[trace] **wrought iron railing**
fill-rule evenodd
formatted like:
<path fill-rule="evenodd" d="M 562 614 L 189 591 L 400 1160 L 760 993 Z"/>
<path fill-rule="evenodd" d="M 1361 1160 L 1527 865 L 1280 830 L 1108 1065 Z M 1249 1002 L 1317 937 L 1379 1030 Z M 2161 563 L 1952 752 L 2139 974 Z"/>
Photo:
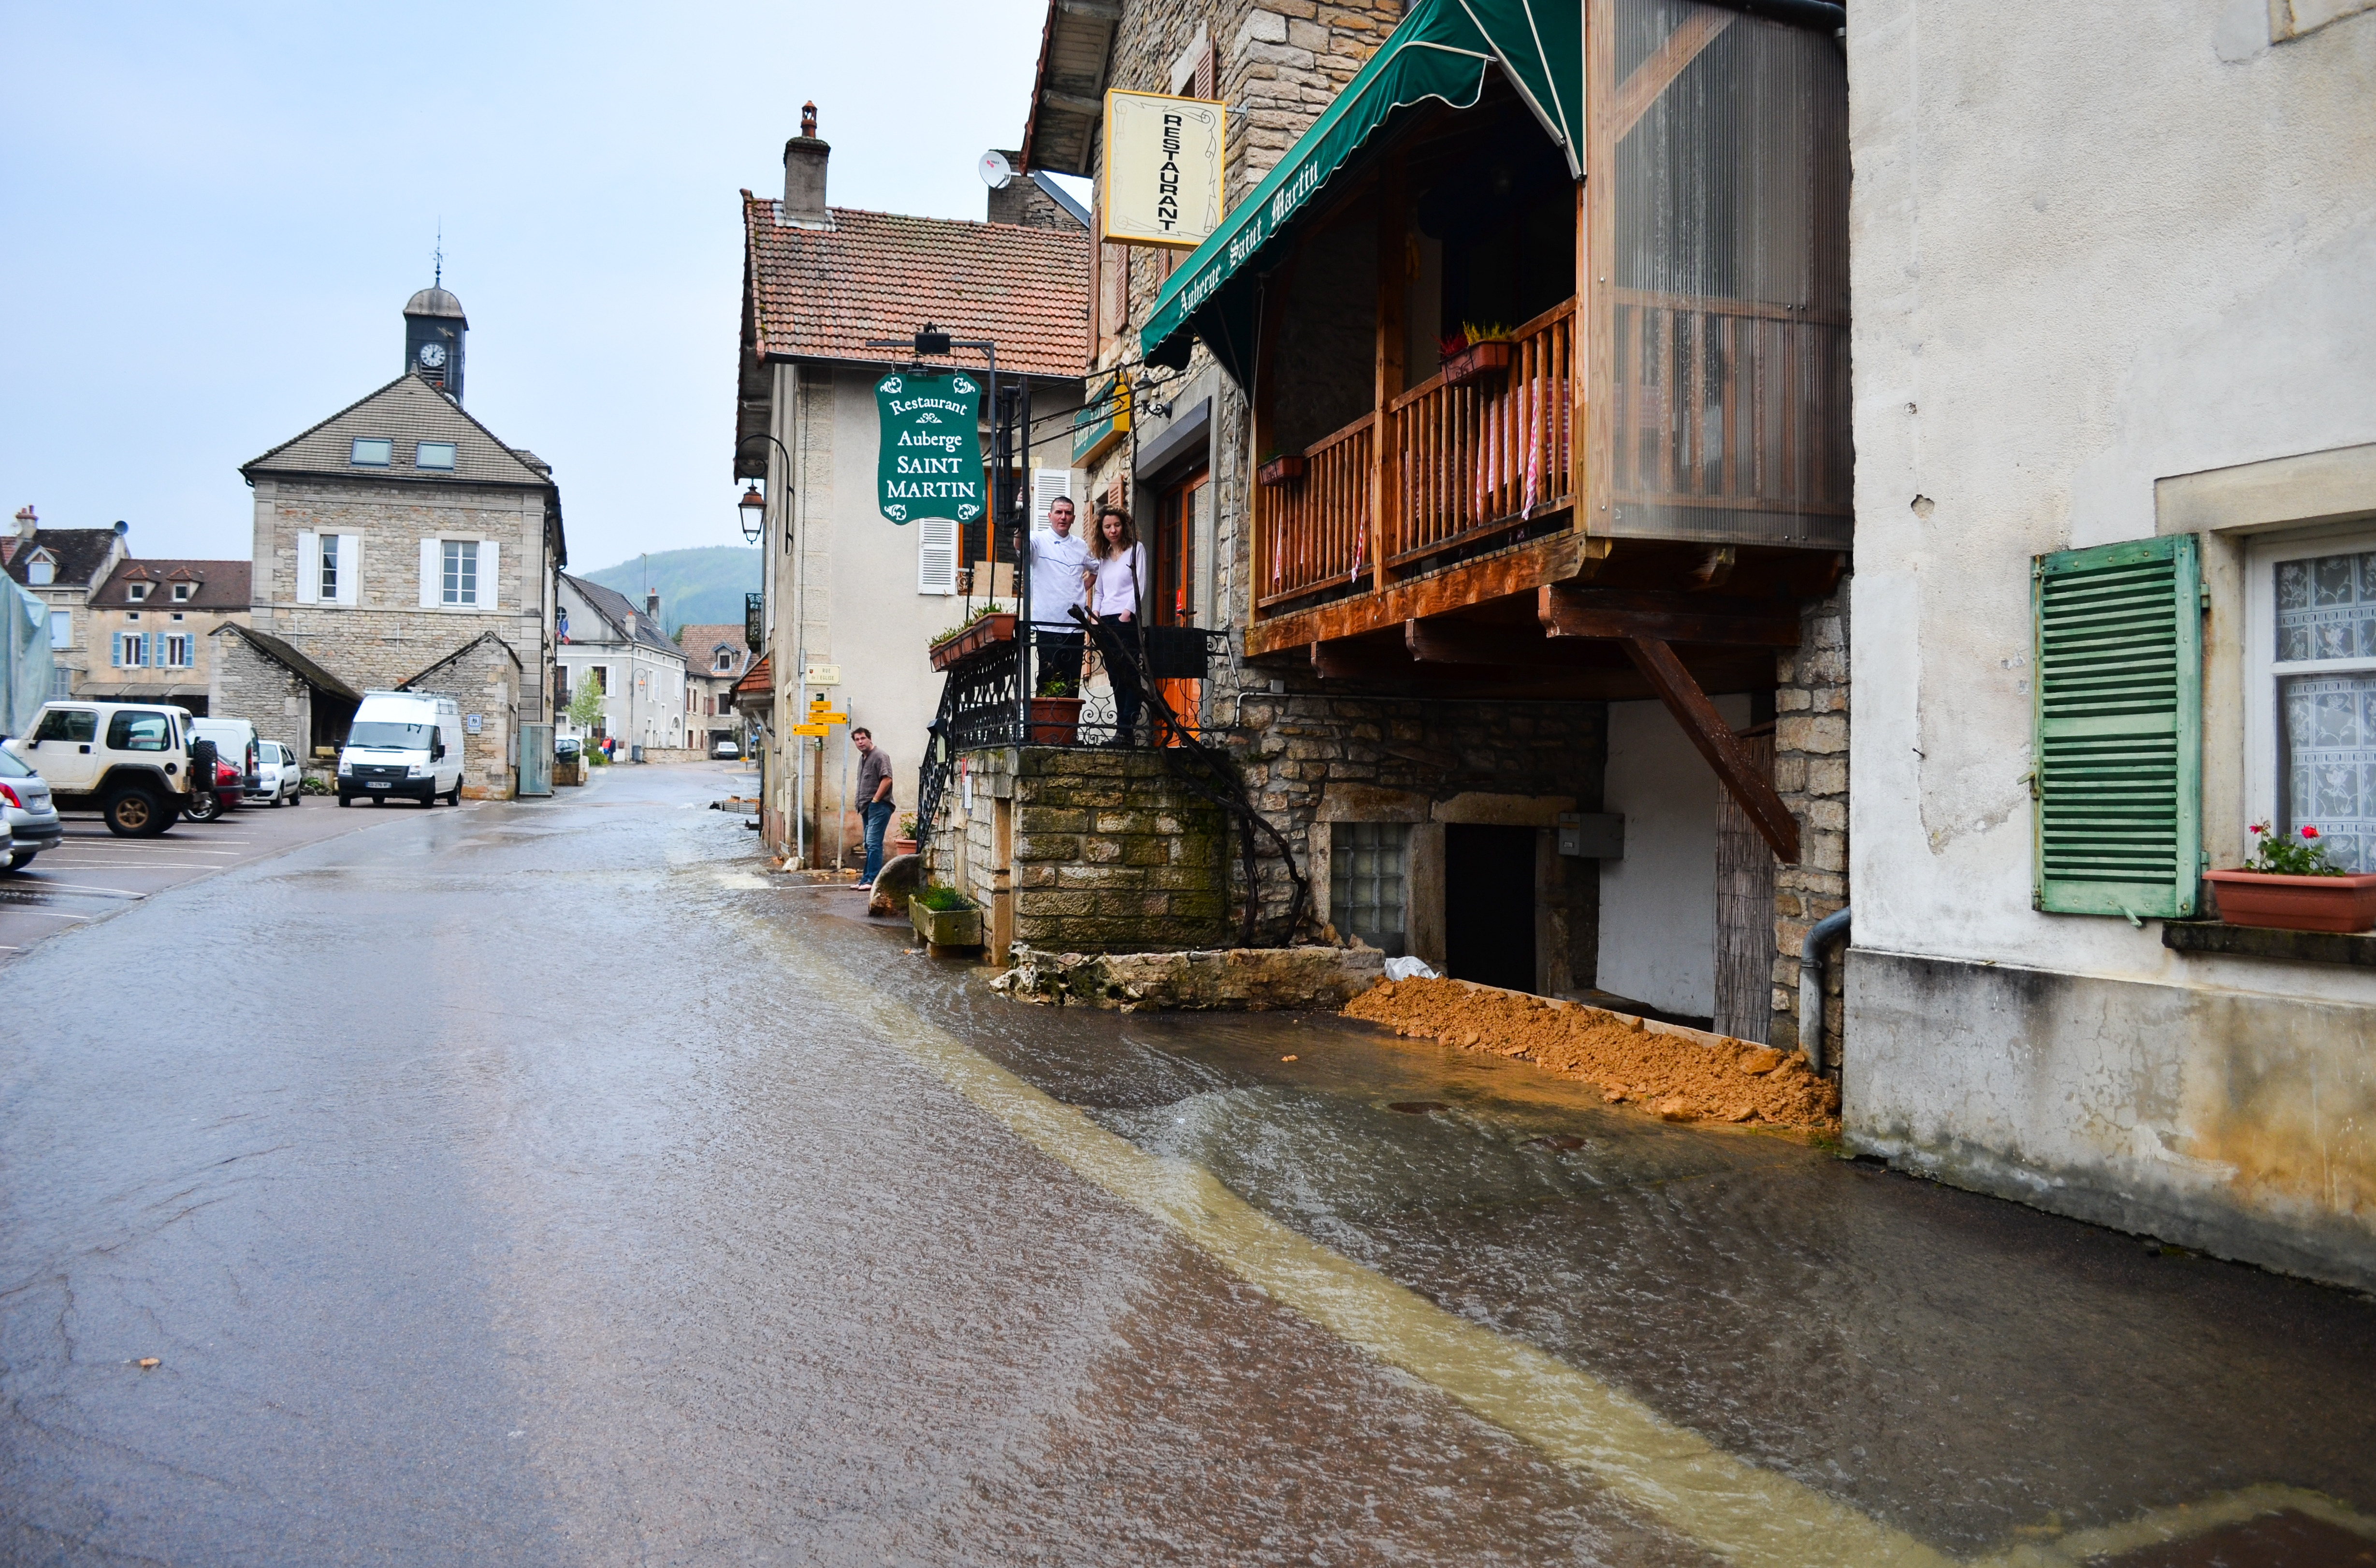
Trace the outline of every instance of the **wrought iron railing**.
<path fill-rule="evenodd" d="M 755 591 L 746 592 L 744 631 L 746 645 L 754 657 L 761 651 L 764 640 L 764 593 Z"/>

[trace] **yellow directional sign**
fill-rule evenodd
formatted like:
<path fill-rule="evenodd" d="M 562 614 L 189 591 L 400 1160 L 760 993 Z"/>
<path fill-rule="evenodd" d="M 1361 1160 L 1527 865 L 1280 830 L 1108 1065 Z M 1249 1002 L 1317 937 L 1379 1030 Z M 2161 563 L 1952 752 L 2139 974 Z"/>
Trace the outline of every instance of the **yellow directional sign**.
<path fill-rule="evenodd" d="M 798 724 L 791 727 L 794 735 L 822 737 L 830 733 L 829 726 L 823 724 Z"/>
<path fill-rule="evenodd" d="M 816 706 L 808 710 L 809 722 L 816 724 L 846 724 L 849 721 L 847 712 L 838 713 L 821 706 Z"/>

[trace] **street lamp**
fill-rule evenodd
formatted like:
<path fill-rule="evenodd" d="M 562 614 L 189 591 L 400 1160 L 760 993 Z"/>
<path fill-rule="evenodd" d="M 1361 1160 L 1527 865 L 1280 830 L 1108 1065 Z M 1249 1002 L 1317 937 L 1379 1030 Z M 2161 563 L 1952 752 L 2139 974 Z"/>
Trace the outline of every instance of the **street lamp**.
<path fill-rule="evenodd" d="M 749 483 L 738 505 L 742 517 L 742 530 L 747 543 L 756 545 L 764 536 L 766 501 L 754 481 Z M 766 432 L 754 432 L 738 441 L 735 450 L 738 458 L 742 448 L 754 441 L 764 440 L 773 445 L 783 457 L 788 477 L 792 468 L 791 455 L 780 441 Z"/>

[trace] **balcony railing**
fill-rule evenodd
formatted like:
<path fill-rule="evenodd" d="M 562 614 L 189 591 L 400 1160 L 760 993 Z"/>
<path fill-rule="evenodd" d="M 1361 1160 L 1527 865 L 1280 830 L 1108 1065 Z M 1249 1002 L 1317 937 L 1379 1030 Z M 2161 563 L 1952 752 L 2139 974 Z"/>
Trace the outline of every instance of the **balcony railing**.
<path fill-rule="evenodd" d="M 1258 532 L 1266 566 L 1259 601 L 1265 607 L 1357 580 L 1370 570 L 1368 538 L 1372 507 L 1375 414 L 1367 414 L 1301 453 L 1305 470 L 1301 478 L 1259 486 L 1256 493 Z"/>
<path fill-rule="evenodd" d="M 1517 526 L 1528 517 L 1571 505 L 1573 482 L 1574 301 L 1570 299 L 1512 333 L 1511 364 L 1504 374 L 1459 386 L 1448 385 L 1442 374 L 1400 395 L 1387 405 L 1388 452 L 1396 471 L 1384 523 L 1386 564 L 1395 568 Z"/>

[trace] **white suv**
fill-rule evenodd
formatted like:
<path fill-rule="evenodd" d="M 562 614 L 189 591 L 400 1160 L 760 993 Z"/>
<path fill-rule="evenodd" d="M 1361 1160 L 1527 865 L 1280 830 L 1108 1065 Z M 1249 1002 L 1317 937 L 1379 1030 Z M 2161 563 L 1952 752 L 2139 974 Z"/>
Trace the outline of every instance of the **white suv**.
<path fill-rule="evenodd" d="M 179 819 L 186 806 L 191 768 L 191 716 L 181 707 L 99 702 L 54 702 L 45 705 L 28 735 L 7 742 L 10 752 L 34 769 L 50 787 L 56 806 L 62 810 L 98 810 L 114 834 L 130 837 L 160 836 Z"/>

